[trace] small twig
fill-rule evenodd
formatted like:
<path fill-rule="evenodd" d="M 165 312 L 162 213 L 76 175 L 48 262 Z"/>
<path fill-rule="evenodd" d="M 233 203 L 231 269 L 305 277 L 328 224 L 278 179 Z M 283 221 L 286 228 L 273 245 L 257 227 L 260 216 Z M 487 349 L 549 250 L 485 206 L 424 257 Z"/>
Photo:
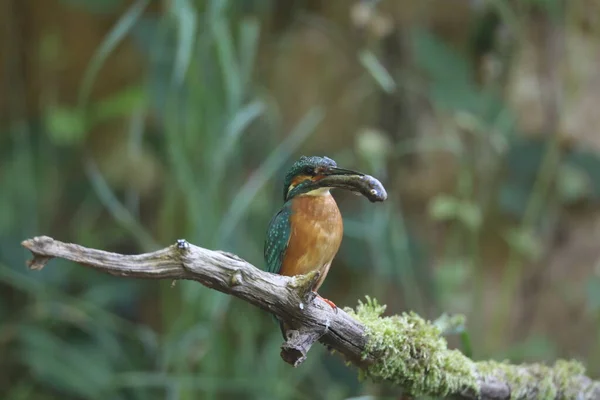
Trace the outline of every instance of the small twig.
<path fill-rule="evenodd" d="M 365 325 L 340 308 L 336 312 L 318 296 L 306 302 L 306 292 L 318 278 L 317 274 L 294 277 L 286 277 L 266 272 L 257 268 L 233 254 L 201 248 L 179 239 L 175 244 L 159 251 L 137 255 L 122 255 L 61 242 L 45 236 L 24 240 L 21 244 L 33 253 L 34 257 L 28 264 L 30 268 L 40 270 L 53 258 L 63 258 L 117 276 L 136 278 L 194 280 L 208 287 L 239 298 L 277 316 L 291 326 L 281 352 L 282 359 L 293 366 L 298 366 L 305 360 L 312 345 L 318 341 L 332 349 L 374 378 L 387 380 L 407 388 L 417 388 L 430 394 L 462 399 L 571 399 L 600 399 L 600 383 L 585 376 L 575 364 L 563 363 L 552 368 L 535 364 L 519 366 L 484 362 L 476 363 L 457 352 L 442 347 L 432 350 L 418 348 L 418 337 L 404 337 L 404 332 L 398 331 L 410 350 L 404 360 L 389 350 L 401 350 L 389 344 L 371 348 L 367 332 L 374 326 Z M 388 371 L 392 362 L 402 366 L 415 365 L 414 369 L 406 366 L 405 371 L 422 371 L 423 376 L 402 376 L 399 369 Z M 468 381 L 456 373 L 460 369 L 468 371 Z M 434 364 L 436 359 L 452 360 L 446 365 Z M 438 329 L 431 324 L 426 324 L 425 330 Z M 429 381 L 436 382 L 430 386 L 422 384 Z M 438 376 L 431 376 L 435 369 Z"/>

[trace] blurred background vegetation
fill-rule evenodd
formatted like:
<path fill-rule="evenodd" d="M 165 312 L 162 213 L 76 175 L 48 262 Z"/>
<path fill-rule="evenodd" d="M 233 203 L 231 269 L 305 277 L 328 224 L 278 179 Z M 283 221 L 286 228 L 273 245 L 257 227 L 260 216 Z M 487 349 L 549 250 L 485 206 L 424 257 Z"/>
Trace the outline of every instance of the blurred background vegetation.
<path fill-rule="evenodd" d="M 291 162 L 301 154 L 329 155 L 342 165 L 376 175 L 388 187 L 389 201 L 375 205 L 353 195 L 335 194 L 346 221 L 343 245 L 321 293 L 341 306 L 353 306 L 367 294 L 388 305 L 389 314 L 411 309 L 432 320 L 444 312 L 466 314 L 470 343 L 449 336 L 450 343 L 477 358 L 509 359 L 515 362 L 575 358 L 585 362 L 592 377 L 600 373 L 600 119 L 600 0 L 525 0 L 329 1 L 307 0 L 4 0 L 0 5 L 0 388 L 3 399 L 351 399 L 399 398 L 399 389 L 357 380 L 356 371 L 317 345 L 303 366 L 293 369 L 279 359 L 280 333 L 268 314 L 193 282 L 166 282 L 118 279 L 57 259 L 41 272 L 27 271 L 20 240 L 42 234 L 110 251 L 136 253 L 165 247 L 181 237 L 203 247 L 231 251 L 260 267 L 267 223 L 281 204 L 282 177 Z"/>

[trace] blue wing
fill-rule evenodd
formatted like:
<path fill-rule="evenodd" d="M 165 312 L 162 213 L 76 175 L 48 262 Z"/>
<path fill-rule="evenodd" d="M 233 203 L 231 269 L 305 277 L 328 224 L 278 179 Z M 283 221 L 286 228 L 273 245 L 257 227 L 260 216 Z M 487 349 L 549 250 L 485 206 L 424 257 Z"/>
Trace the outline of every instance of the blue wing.
<path fill-rule="evenodd" d="M 264 254 L 267 270 L 269 272 L 278 274 L 280 272 L 284 256 L 287 249 L 291 233 L 290 217 L 292 213 L 291 203 L 287 202 L 279 212 L 271 219 L 267 233 L 264 249 Z"/>

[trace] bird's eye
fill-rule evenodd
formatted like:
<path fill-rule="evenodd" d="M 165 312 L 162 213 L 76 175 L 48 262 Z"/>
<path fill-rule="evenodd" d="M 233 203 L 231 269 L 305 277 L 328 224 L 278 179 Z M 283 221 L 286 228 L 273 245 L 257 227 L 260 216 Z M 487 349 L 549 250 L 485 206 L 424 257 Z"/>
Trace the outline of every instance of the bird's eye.
<path fill-rule="evenodd" d="M 315 174 L 315 168 L 310 166 L 305 168 L 305 173 L 308 175 L 314 176 Z"/>

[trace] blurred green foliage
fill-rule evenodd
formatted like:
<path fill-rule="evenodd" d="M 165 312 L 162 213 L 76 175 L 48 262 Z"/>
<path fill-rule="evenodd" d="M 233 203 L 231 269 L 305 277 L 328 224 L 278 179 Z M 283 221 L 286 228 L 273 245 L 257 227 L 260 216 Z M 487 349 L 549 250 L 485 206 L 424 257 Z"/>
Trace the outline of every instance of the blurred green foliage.
<path fill-rule="evenodd" d="M 279 356 L 280 334 L 268 315 L 237 300 L 191 282 L 150 282 L 116 279 L 56 259 L 40 273 L 24 269 L 26 254 L 17 243 L 40 233 L 102 249 L 132 253 L 159 249 L 181 238 L 204 247 L 231 251 L 260 267 L 266 223 L 281 203 L 281 181 L 286 168 L 309 144 L 321 139 L 315 134 L 331 111 L 320 103 L 302 111 L 290 130 L 285 127 L 279 104 L 260 81 L 259 63 L 267 22 L 278 6 L 272 1 L 173 0 L 165 3 L 165 13 L 147 13 L 152 1 L 61 0 L 67 7 L 116 21 L 88 61 L 74 104 L 41 99 L 39 117 L 13 113 L 0 123 L 0 363 L 0 390 L 6 399 L 223 399 L 372 399 L 398 395 L 398 389 L 357 382 L 356 372 L 318 346 L 297 370 L 284 365 Z M 497 228 L 509 250 L 509 260 L 499 283 L 501 298 L 494 309 L 495 336 L 504 337 L 523 268 L 545 254 L 539 235 L 559 209 L 576 204 L 597 205 L 600 198 L 600 158 L 593 150 L 562 149 L 556 135 L 524 140 L 515 113 L 505 100 L 501 87 L 481 85 L 470 59 L 428 28 L 410 29 L 411 67 L 390 66 L 381 47 L 365 42 L 354 55 L 368 80 L 347 83 L 353 92 L 382 93 L 392 99 L 413 96 L 426 100 L 436 114 L 452 121 L 432 143 L 414 141 L 371 129 L 345 139 L 345 146 L 328 155 L 344 165 L 354 165 L 381 178 L 390 189 L 390 201 L 378 206 L 339 195 L 345 221 L 345 238 L 338 260 L 322 290 L 336 293 L 336 303 L 352 305 L 366 293 L 387 304 L 393 312 L 409 308 L 433 320 L 444 312 L 465 312 L 470 318 L 448 339 L 468 353 L 485 356 L 498 350 L 478 334 L 484 326 L 482 306 L 485 262 L 478 253 L 482 238 L 495 218 L 515 222 Z M 456 190 L 436 194 L 425 207 L 429 222 L 447 226 L 442 255 L 434 260 L 431 242 L 424 237 L 395 185 L 408 153 L 448 152 L 458 160 Z M 143 59 L 143 75 L 106 97 L 93 96 L 94 90 L 106 83 L 97 78 L 124 40 L 133 42 Z M 525 359 L 550 359 L 557 355 L 556 346 L 544 336 L 533 335 L 494 355 Z M 485 13 L 472 17 L 479 21 L 502 21 L 510 27 L 525 23 L 510 2 L 495 1 L 491 7 L 495 19 Z M 71 51 L 48 33 L 42 52 L 49 61 Z M 488 24 L 473 24 L 481 27 L 467 52 L 494 45 Z M 598 313 L 600 283 L 592 276 L 585 287 L 591 310 Z M 560 15 L 559 1 L 530 2 L 553 15 Z M 96 137 L 115 126 L 125 132 L 125 137 Z M 594 351 L 587 362 L 600 364 L 600 351 Z M 112 139 L 125 145 L 103 148 Z"/>

